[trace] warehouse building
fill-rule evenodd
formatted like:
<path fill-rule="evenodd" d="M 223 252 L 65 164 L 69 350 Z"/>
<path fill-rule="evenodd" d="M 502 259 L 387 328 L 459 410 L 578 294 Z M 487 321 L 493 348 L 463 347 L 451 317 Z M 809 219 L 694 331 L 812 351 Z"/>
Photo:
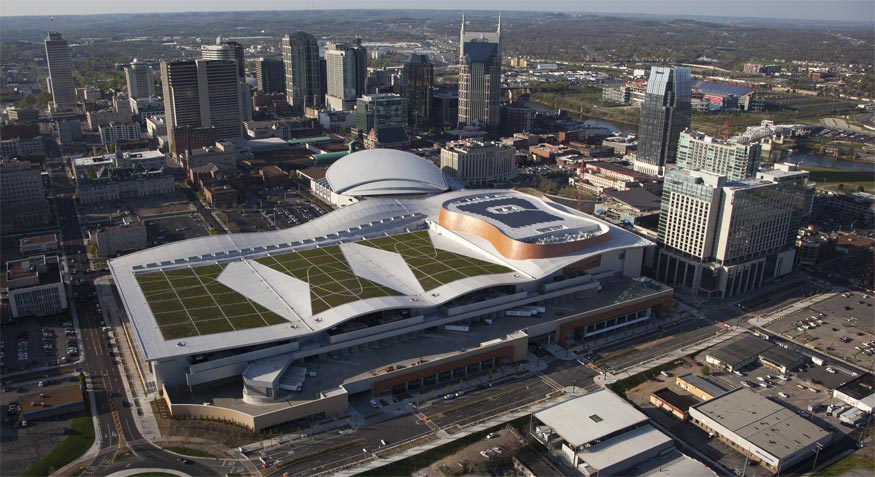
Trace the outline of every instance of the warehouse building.
<path fill-rule="evenodd" d="M 749 334 L 745 334 L 739 338 L 728 341 L 709 350 L 706 356 L 706 362 L 731 372 L 736 371 L 749 365 L 757 362 L 760 354 L 774 346 L 767 341 Z"/>
<path fill-rule="evenodd" d="M 779 472 L 805 460 L 812 458 L 817 450 L 826 446 L 832 441 L 833 432 L 822 428 L 780 404 L 745 388 L 739 388 L 712 399 L 695 405 L 689 409 L 691 422 L 711 434 L 715 435 L 740 453 L 758 462 L 772 472 Z"/>
<path fill-rule="evenodd" d="M 833 397 L 838 399 L 864 412 L 872 413 L 875 402 L 875 377 L 870 373 L 865 373 L 837 388 L 833 392 Z"/>
<path fill-rule="evenodd" d="M 705 378 L 688 373 L 681 376 L 676 377 L 676 384 L 679 388 L 684 390 L 695 396 L 703 401 L 709 400 L 726 392 L 727 390 L 715 383 Z"/>
<path fill-rule="evenodd" d="M 689 416 L 689 408 L 698 402 L 693 397 L 679 394 L 667 388 L 662 388 L 650 394 L 650 403 L 656 407 L 664 410 L 670 413 L 675 417 L 683 421 L 687 420 Z"/>

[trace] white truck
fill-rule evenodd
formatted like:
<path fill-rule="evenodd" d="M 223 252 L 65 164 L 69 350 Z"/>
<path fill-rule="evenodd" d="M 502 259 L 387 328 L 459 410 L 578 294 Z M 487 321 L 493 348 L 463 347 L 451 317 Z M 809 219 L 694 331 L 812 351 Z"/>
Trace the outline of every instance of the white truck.
<path fill-rule="evenodd" d="M 546 308 L 542 306 L 531 306 L 527 305 L 520 308 L 523 310 L 530 310 L 534 312 L 536 314 L 542 314 L 546 312 Z"/>
<path fill-rule="evenodd" d="M 861 410 L 856 408 L 852 408 L 840 414 L 839 419 L 841 423 L 850 427 L 855 427 L 859 425 L 864 421 L 866 417 L 865 413 Z"/>
<path fill-rule="evenodd" d="M 505 316 L 518 317 L 530 317 L 536 314 L 534 311 L 526 309 L 511 309 L 505 311 Z"/>
<path fill-rule="evenodd" d="M 470 326 L 468 325 L 445 325 L 445 329 L 449 331 L 465 332 L 469 332 L 470 330 Z"/>
<path fill-rule="evenodd" d="M 811 356 L 811 361 L 816 365 L 820 366 L 825 365 L 827 361 L 824 359 L 820 357 L 816 356 Z"/>

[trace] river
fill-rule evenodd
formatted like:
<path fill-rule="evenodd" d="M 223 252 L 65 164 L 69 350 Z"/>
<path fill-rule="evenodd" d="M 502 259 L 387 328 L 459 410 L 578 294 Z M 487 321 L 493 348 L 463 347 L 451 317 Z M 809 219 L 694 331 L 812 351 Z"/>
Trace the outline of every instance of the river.
<path fill-rule="evenodd" d="M 814 166 L 859 171 L 872 171 L 875 175 L 875 163 L 858 161 L 849 161 L 811 153 L 794 152 L 791 159 L 792 162 L 807 166 Z M 584 120 L 584 125 L 590 127 L 604 127 L 614 133 L 624 132 L 614 124 L 606 121 L 593 119 Z M 547 112 L 556 113 L 557 109 L 537 103 L 523 100 L 524 104 L 539 112 Z M 574 113 L 574 111 L 569 111 L 569 113 Z"/>
<path fill-rule="evenodd" d="M 804 153 L 794 152 L 789 161 L 806 166 L 813 166 L 858 171 L 867 171 L 875 173 L 875 163 L 858 161 L 849 161 L 811 153 Z M 875 174 L 872 179 L 875 180 Z"/>

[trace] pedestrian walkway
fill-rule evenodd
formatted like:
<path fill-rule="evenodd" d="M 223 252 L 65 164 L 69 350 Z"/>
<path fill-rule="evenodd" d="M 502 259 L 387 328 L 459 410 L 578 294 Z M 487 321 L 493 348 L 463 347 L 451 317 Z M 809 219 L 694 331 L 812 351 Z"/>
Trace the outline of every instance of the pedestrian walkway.
<path fill-rule="evenodd" d="M 622 370 L 598 375 L 593 379 L 597 384 L 604 386 L 642 372 L 683 357 L 693 353 L 697 353 L 708 348 L 728 340 L 748 331 L 741 328 L 736 328 L 688 346 L 677 349 L 659 357 L 647 360 L 628 367 Z"/>
<path fill-rule="evenodd" d="M 780 309 L 750 318 L 749 323 L 754 326 L 765 327 L 772 323 L 782 319 L 817 303 L 831 298 L 839 294 L 837 293 L 829 293 L 825 294 L 815 295 L 793 303 Z"/>
<path fill-rule="evenodd" d="M 136 416 L 134 420 L 139 431 L 145 439 L 153 441 L 161 437 L 157 421 L 154 415 L 150 402 L 157 397 L 157 393 L 145 389 L 140 373 L 149 371 L 137 368 L 136 354 L 129 347 L 133 344 L 128 338 L 130 330 L 125 329 L 127 321 L 115 298 L 111 277 L 106 276 L 96 280 L 94 284 L 105 285 L 98 287 L 98 295 L 107 324 L 112 330 L 112 339 L 120 359 L 118 366 L 120 367 L 123 385 L 128 396 L 132 396 Z"/>

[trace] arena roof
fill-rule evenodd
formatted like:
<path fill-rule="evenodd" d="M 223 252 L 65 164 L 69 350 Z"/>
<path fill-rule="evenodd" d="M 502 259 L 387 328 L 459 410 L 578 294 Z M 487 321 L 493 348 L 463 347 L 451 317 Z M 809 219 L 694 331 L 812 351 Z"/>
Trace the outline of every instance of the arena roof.
<path fill-rule="evenodd" d="M 541 278 L 569 265 L 607 251 L 652 245 L 649 241 L 558 204 L 543 201 L 517 192 L 491 190 L 487 191 L 457 191 L 421 198 L 374 198 L 361 201 L 295 227 L 275 231 L 202 237 L 164 245 L 109 260 L 109 268 L 147 360 L 193 354 L 296 338 L 326 330 L 354 317 L 387 309 L 434 307 L 481 288 L 524 283 Z M 439 225 L 437 220 L 446 202 L 494 196 L 525 201 L 541 211 L 563 219 L 564 223 L 600 231 L 605 239 L 554 257 L 521 260 L 505 257 L 492 243 L 474 233 L 454 232 Z M 495 222 L 500 232 L 510 234 L 511 227 Z"/>
<path fill-rule="evenodd" d="M 376 196 L 414 194 L 434 194 L 448 190 L 449 186 L 442 172 L 434 165 L 428 161 L 408 152 L 388 149 L 371 149 L 356 152 L 343 157 L 330 166 L 326 173 L 326 178 L 332 190 L 338 194 L 353 196 Z"/>

